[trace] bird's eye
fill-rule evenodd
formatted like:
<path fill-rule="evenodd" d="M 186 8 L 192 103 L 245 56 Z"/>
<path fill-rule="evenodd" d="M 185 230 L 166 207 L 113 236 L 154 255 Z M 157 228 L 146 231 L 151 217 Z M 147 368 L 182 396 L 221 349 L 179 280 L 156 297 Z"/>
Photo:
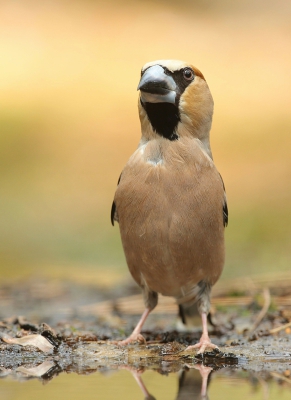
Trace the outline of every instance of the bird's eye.
<path fill-rule="evenodd" d="M 188 68 L 185 68 L 183 71 L 183 75 L 185 79 L 189 81 L 194 79 L 194 71 L 193 73 L 192 69 Z"/>

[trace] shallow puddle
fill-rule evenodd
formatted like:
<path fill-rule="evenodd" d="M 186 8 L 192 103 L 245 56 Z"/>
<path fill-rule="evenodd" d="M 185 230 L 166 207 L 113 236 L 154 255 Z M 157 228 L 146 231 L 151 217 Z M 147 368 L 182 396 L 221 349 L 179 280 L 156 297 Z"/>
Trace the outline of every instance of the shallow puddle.
<path fill-rule="evenodd" d="M 210 328 L 213 342 L 219 346 L 220 351 L 213 351 L 202 356 L 186 349 L 188 345 L 196 343 L 202 333 L 199 329 L 189 332 L 177 331 L 175 327 L 176 305 L 162 298 L 159 306 L 160 314 L 154 313 L 149 318 L 146 329 L 143 333 L 147 343 L 120 347 L 114 342 L 127 337 L 138 318 L 138 312 L 143 306 L 141 296 L 126 292 L 125 288 L 109 293 L 99 291 L 99 302 L 90 304 L 96 293 L 82 287 L 58 283 L 58 294 L 50 301 L 40 298 L 44 290 L 34 290 L 37 284 L 12 289 L 7 287 L 4 295 L 6 317 L 0 320 L 0 400 L 31 400 L 118 399 L 160 399 L 263 400 L 291 400 L 291 342 L 290 279 L 283 285 L 269 285 L 278 305 L 266 311 L 259 323 L 259 330 L 256 322 L 262 305 L 254 302 L 254 295 L 247 297 L 245 293 L 235 297 L 229 296 L 225 290 L 212 303 L 226 304 L 225 308 L 214 313 L 214 326 Z M 49 291 L 56 293 L 53 284 Z M 27 317 L 18 316 L 20 312 Z"/>
<path fill-rule="evenodd" d="M 88 375 L 78 375 L 74 373 L 62 373 L 50 381 L 43 380 L 39 378 L 17 381 L 10 376 L 0 379 L 0 394 L 1 400 L 27 400 L 40 399 L 44 400 L 53 399 L 100 399 L 109 400 L 120 398 L 129 400 L 156 399 L 162 400 L 177 399 L 186 400 L 190 399 L 233 400 L 247 400 L 286 400 L 291 398 L 291 386 L 288 378 L 283 375 L 264 375 L 227 367 L 210 373 L 208 381 L 207 392 L 208 397 L 201 397 L 202 379 L 200 371 L 193 368 L 165 375 L 154 371 L 148 370 L 139 375 L 140 382 L 138 383 L 134 376 L 135 372 L 124 370 L 106 370 L 102 372 L 95 372 Z"/>

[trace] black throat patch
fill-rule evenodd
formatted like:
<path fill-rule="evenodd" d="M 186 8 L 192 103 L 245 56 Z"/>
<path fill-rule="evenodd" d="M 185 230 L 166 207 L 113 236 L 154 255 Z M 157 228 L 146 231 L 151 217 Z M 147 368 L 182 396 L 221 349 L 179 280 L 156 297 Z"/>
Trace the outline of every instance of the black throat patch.
<path fill-rule="evenodd" d="M 145 110 L 152 126 L 155 131 L 160 135 L 172 141 L 179 139 L 176 131 L 177 126 L 180 121 L 180 116 L 178 107 L 176 105 L 169 103 L 143 103 L 141 100 L 141 103 Z"/>

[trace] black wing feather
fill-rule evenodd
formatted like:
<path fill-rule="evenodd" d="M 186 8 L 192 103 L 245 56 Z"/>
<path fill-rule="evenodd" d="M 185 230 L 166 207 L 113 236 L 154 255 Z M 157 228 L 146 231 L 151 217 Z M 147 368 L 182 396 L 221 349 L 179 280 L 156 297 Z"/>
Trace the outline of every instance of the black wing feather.
<path fill-rule="evenodd" d="M 223 205 L 223 220 L 224 226 L 225 228 L 228 224 L 228 208 L 226 200 Z"/>
<path fill-rule="evenodd" d="M 114 218 L 116 211 L 116 205 L 114 201 L 114 199 L 112 204 L 111 211 L 111 223 L 113 227 L 114 225 Z M 120 182 L 121 176 L 121 174 L 120 174 L 117 185 L 118 186 Z"/>
<path fill-rule="evenodd" d="M 225 198 L 223 206 L 223 222 L 225 228 L 228 224 L 228 207 L 227 203 L 226 196 L 225 186 L 222 178 L 220 174 L 220 177 L 223 185 L 223 187 L 225 194 Z"/>
<path fill-rule="evenodd" d="M 113 201 L 111 209 L 111 223 L 113 227 L 114 225 L 114 217 L 116 209 L 116 205 L 114 201 Z"/>

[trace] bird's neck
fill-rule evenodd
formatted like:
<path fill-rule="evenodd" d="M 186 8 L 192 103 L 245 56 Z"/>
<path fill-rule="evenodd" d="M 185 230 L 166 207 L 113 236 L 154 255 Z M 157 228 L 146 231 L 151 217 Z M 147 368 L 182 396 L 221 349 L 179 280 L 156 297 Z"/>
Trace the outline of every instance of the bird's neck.
<path fill-rule="evenodd" d="M 211 119 L 209 119 L 208 123 L 200 124 L 194 124 L 187 116 L 182 114 L 175 128 L 175 130 L 171 131 L 169 129 L 169 123 L 167 128 L 160 128 L 169 130 L 163 135 L 156 130 L 154 122 L 154 127 L 144 107 L 139 107 L 139 113 L 141 125 L 142 137 L 142 144 L 150 140 L 157 140 L 162 139 L 169 140 L 174 142 L 180 138 L 188 138 L 197 140 L 198 139 L 204 151 L 212 158 L 212 156 L 209 139 L 209 133 L 211 126 Z M 162 125 L 162 119 L 157 123 Z"/>

